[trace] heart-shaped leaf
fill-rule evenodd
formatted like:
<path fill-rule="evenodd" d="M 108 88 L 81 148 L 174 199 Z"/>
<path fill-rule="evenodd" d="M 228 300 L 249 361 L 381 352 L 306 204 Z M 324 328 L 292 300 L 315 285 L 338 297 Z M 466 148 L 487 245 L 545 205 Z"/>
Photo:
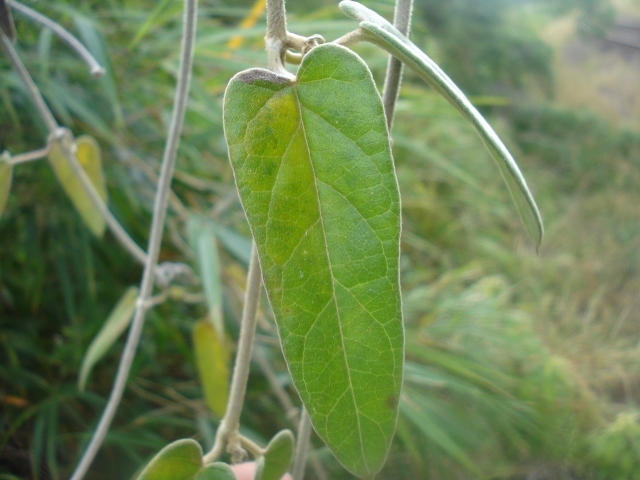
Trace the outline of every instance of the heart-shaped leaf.
<path fill-rule="evenodd" d="M 7 201 L 11 186 L 12 180 L 13 167 L 11 164 L 4 162 L 0 160 L 0 217 L 1 219 Z"/>
<path fill-rule="evenodd" d="M 359 476 L 370 476 L 382 467 L 395 430 L 402 373 L 404 343 L 398 270 L 400 223 L 399 194 L 381 99 L 366 64 L 355 54 L 342 46 L 327 44 L 316 47 L 304 56 L 295 81 L 262 69 L 252 69 L 236 74 L 226 90 L 224 106 L 224 127 L 239 194 L 256 242 L 266 288 L 275 315 L 284 353 L 294 383 L 309 412 L 314 428 L 346 468 Z"/>
<path fill-rule="evenodd" d="M 229 375 L 230 351 L 223 338 L 219 338 L 214 328 L 209 320 L 202 320 L 193 325 L 193 338 L 196 362 L 200 380 L 206 401 L 211 411 L 220 417 L 224 415 L 227 401 L 229 386 Z"/>
<path fill-rule="evenodd" d="M 53 140 L 48 158 L 50 163 L 59 182 L 86 224 L 94 235 L 101 237 L 105 231 L 106 225 L 104 219 L 84 188 L 80 180 L 75 174 L 63 152 L 60 140 Z M 106 181 L 102 169 L 101 155 L 99 146 L 93 137 L 87 136 L 82 136 L 75 140 L 77 158 L 103 201 L 107 201 Z"/>
<path fill-rule="evenodd" d="M 135 307 L 135 303 L 138 297 L 138 287 L 129 287 L 112 311 L 100 330 L 91 343 L 86 352 L 81 367 L 78 382 L 78 387 L 82 392 L 85 387 L 87 379 L 94 365 L 102 358 L 117 339 L 127 328 L 131 320 Z"/>
<path fill-rule="evenodd" d="M 294 446 L 295 442 L 293 433 L 289 430 L 282 430 L 273 437 L 265 449 L 264 460 L 264 465 L 261 478 L 263 480 L 280 480 L 290 467 L 294 452 Z"/>
<path fill-rule="evenodd" d="M 367 40 L 383 48 L 406 64 L 461 112 L 464 117 L 472 124 L 487 147 L 497 164 L 517 207 L 524 224 L 536 247 L 540 246 L 543 235 L 543 224 L 538 208 L 522 174 L 512 156 L 491 127 L 456 85 L 440 68 L 437 64 L 385 19 L 373 11 L 355 1 L 343 0 L 339 6 L 347 16 L 360 21 L 360 27 L 365 34 Z"/>
<path fill-rule="evenodd" d="M 147 465 L 137 478 L 137 480 L 236 480 L 236 476 L 227 464 L 218 462 L 204 467 L 202 463 L 202 450 L 199 444 L 191 439 L 183 439 L 174 442 L 162 449 Z"/>

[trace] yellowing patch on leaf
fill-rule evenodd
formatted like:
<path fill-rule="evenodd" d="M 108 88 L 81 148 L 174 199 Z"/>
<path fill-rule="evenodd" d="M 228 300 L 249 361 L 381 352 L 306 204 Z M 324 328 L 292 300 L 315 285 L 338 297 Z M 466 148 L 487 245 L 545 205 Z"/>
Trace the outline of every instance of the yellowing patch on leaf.
<path fill-rule="evenodd" d="M 84 188 L 65 155 L 61 144 L 62 140 L 53 140 L 48 159 L 60 184 L 87 226 L 95 236 L 100 237 L 104 234 L 106 226 L 104 219 Z M 81 165 L 103 201 L 107 201 L 106 183 L 102 168 L 101 154 L 99 146 L 93 137 L 87 136 L 82 136 L 75 141 L 77 149 L 76 155 Z"/>

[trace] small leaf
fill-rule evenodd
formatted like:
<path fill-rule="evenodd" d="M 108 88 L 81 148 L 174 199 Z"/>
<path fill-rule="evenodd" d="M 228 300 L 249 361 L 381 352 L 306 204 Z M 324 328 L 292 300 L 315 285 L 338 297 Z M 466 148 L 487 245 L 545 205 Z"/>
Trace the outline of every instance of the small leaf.
<path fill-rule="evenodd" d="M 220 462 L 216 462 L 206 467 L 196 476 L 194 480 L 236 480 L 236 476 L 232 470 L 227 464 Z"/>
<path fill-rule="evenodd" d="M 80 391 L 84 390 L 87 379 L 93 366 L 102 358 L 117 339 L 126 329 L 130 322 L 135 308 L 135 304 L 138 297 L 138 287 L 129 287 L 111 313 L 96 336 L 91 343 L 84 357 L 80 371 L 78 383 L 78 387 Z"/>
<path fill-rule="evenodd" d="M 191 439 L 183 439 L 174 442 L 162 449 L 147 465 L 137 478 L 137 480 L 237 480 L 229 465 L 219 462 L 203 467 L 202 460 L 202 450 L 199 444 Z"/>
<path fill-rule="evenodd" d="M 216 331 L 208 320 L 200 320 L 193 326 L 193 338 L 197 368 L 207 404 L 213 413 L 222 418 L 225 412 L 229 387 L 229 375 L 230 351 L 223 338 L 217 336 Z"/>
<path fill-rule="evenodd" d="M 383 48 L 413 69 L 417 74 L 450 102 L 474 127 L 497 163 L 526 228 L 538 248 L 541 244 L 544 230 L 539 210 L 522 174 L 512 156 L 491 127 L 451 79 L 442 71 L 438 65 L 386 20 L 375 12 L 356 2 L 349 0 L 342 0 L 340 7 L 346 15 L 360 21 L 360 28 L 365 32 L 367 40 Z"/>
<path fill-rule="evenodd" d="M 94 235 L 101 237 L 105 231 L 106 225 L 104 219 L 85 190 L 81 182 L 74 172 L 63 152 L 60 140 L 53 140 L 48 157 L 49 161 L 59 182 L 86 224 Z M 107 197 L 106 184 L 102 169 L 102 164 L 100 150 L 96 141 L 91 136 L 81 136 L 76 141 L 77 151 L 76 155 L 83 168 L 102 199 L 106 203 Z"/>
<path fill-rule="evenodd" d="M 8 199 L 12 181 L 13 165 L 8 163 L 4 162 L 0 159 L 0 218 L 1 218 Z"/>
<path fill-rule="evenodd" d="M 327 43 L 311 50 L 303 59 L 295 81 L 258 68 L 236 74 L 226 90 L 224 105 L 224 127 L 239 194 L 255 239 L 267 293 L 274 311 L 283 350 L 294 383 L 310 415 L 314 428 L 345 467 L 357 475 L 370 477 L 382 467 L 393 437 L 402 378 L 403 350 L 404 345 L 398 270 L 400 225 L 399 193 L 381 99 L 366 64 L 356 54 L 343 47 Z"/>
<path fill-rule="evenodd" d="M 289 430 L 282 430 L 273 437 L 265 449 L 264 460 L 264 467 L 262 473 L 262 480 L 280 480 L 283 475 L 289 470 L 294 453 L 294 444 L 295 442 L 293 433 Z"/>
<path fill-rule="evenodd" d="M 202 283 L 210 317 L 217 334 L 221 338 L 224 334 L 224 326 L 222 312 L 222 294 L 220 276 L 220 264 L 218 256 L 217 244 L 214 232 L 214 227 L 212 223 L 204 217 L 193 215 L 189 217 L 187 224 L 187 231 L 190 245 L 197 259 L 198 269 Z"/>

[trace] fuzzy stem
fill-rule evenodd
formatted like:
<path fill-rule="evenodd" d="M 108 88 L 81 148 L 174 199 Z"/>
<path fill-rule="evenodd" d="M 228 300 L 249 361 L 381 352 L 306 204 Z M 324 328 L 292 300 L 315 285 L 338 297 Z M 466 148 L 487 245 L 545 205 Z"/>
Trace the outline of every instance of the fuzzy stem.
<path fill-rule="evenodd" d="M 105 73 L 104 69 L 83 44 L 69 32 L 60 25 L 36 11 L 14 0 L 7 0 L 8 4 L 15 9 L 26 16 L 48 28 L 71 47 L 82 59 L 86 63 L 90 70 L 91 74 L 94 78 L 100 77 Z"/>
<path fill-rule="evenodd" d="M 287 36 L 285 6 L 285 0 L 267 0 L 267 28 L 265 40 L 269 70 L 282 75 L 290 76 L 284 66 L 284 60 L 287 43 Z"/>
<path fill-rule="evenodd" d="M 182 128 L 188 95 L 192 65 L 197 16 L 197 0 L 184 0 L 183 33 L 178 78 L 172 116 L 163 158 L 155 201 L 147 255 L 140 288 L 140 294 L 136 305 L 136 309 L 118 369 L 117 375 L 106 407 L 90 443 L 70 480 L 81 480 L 87 471 L 106 435 L 123 394 L 141 334 L 146 314 L 147 302 L 151 295 L 154 282 L 154 275 L 160 249 L 172 174 L 174 169 L 177 149 Z"/>
<path fill-rule="evenodd" d="M 301 413 L 300 421 L 298 427 L 296 446 L 292 476 L 294 480 L 303 480 L 305 471 L 307 452 L 309 444 L 309 440 L 311 433 L 311 421 L 307 410 L 303 406 Z"/>
<path fill-rule="evenodd" d="M 261 272 L 255 243 L 253 244 L 247 279 L 247 286 L 245 294 L 243 314 L 241 320 L 240 335 L 226 412 L 220 423 L 212 449 L 204 456 L 203 461 L 205 465 L 216 461 L 226 445 L 238 437 L 239 420 L 244 400 L 250 366 L 257 319 L 257 309 L 260 297 L 261 279 Z"/>
<path fill-rule="evenodd" d="M 402 62 L 392 55 L 389 58 L 383 90 L 383 104 L 389 131 L 391 131 L 395 109 L 399 93 L 402 76 L 403 66 Z M 408 37 L 411 20 L 413 4 L 413 0 L 397 0 L 394 16 L 394 26 L 403 34 Z"/>
<path fill-rule="evenodd" d="M 8 39 L 0 30 L 0 42 L 10 62 L 26 88 L 27 94 L 34 105 L 45 125 L 49 133 L 53 133 L 58 129 L 58 125 L 53 115 L 45 103 L 43 98 L 33 80 Z"/>
<path fill-rule="evenodd" d="M 71 141 L 61 141 L 62 151 L 92 201 L 116 238 L 140 263 L 145 264 L 147 255 L 131 238 L 108 209 L 80 164 L 71 147 Z M 0 32 L 0 42 L 14 69 L 25 86 L 28 96 L 36 108 L 50 135 L 48 148 L 50 148 L 50 142 L 57 136 L 71 134 L 65 129 L 60 129 L 53 115 L 49 109 L 33 80 L 11 44 L 5 35 Z"/>

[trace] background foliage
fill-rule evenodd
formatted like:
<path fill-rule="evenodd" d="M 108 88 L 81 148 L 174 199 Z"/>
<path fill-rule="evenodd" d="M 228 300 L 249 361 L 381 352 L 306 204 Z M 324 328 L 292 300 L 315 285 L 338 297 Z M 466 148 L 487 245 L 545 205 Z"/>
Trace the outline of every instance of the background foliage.
<path fill-rule="evenodd" d="M 555 64 L 564 44 L 540 40 L 540 33 L 559 19 L 573 18 L 573 35 L 602 32 L 613 19 L 609 3 L 588 1 L 418 1 L 413 35 L 483 107 L 518 159 L 539 203 L 548 231 L 539 257 L 530 244 L 489 157 L 472 130 L 452 108 L 408 73 L 394 128 L 394 152 L 402 195 L 403 219 L 402 285 L 408 334 L 406 379 L 398 435 L 382 478 L 594 478 L 633 478 L 638 461 L 640 381 L 638 350 L 639 226 L 640 132 L 601 119 L 595 111 L 568 109 L 560 92 L 565 78 Z M 64 478 L 69 474 L 106 400 L 121 347 L 119 342 L 93 370 L 83 394 L 77 388 L 78 370 L 87 347 L 126 288 L 138 283 L 141 270 L 108 233 L 101 241 L 90 235 L 44 161 L 17 166 L 7 208 L 0 221 L 0 478 Z M 92 82 L 83 65 L 53 36 L 16 14 L 20 53 L 57 118 L 77 134 L 90 133 L 101 143 L 111 209 L 139 244 L 145 246 L 154 183 L 171 105 L 179 32 L 180 1 L 71 2 L 41 0 L 34 6 L 74 31 L 108 67 L 107 78 Z M 235 339 L 244 283 L 248 230 L 235 193 L 221 130 L 221 99 L 226 82 L 237 70 L 266 64 L 262 43 L 264 20 L 246 29 L 237 28 L 253 2 L 202 1 L 192 91 L 161 259 L 196 262 L 187 240 L 187 220 L 196 213 L 233 238 L 219 246 L 225 326 Z M 110 434 L 92 470 L 92 478 L 128 478 L 154 453 L 175 438 L 193 437 L 209 448 L 217 420 L 203 399 L 191 337 L 192 327 L 207 314 L 205 302 L 192 304 L 169 300 L 150 313 L 129 387 Z M 44 130 L 4 57 L 0 57 L 0 149 L 16 153 L 43 146 Z M 243 419 L 246 434 L 263 441 L 290 424 L 260 370 L 254 364 Z M 300 34 L 320 33 L 332 40 L 355 26 L 330 2 L 301 1 L 290 3 L 289 29 Z M 291 392 L 265 302 L 258 339 L 282 386 Z M 316 452 L 329 478 L 349 478 L 316 439 Z M 365 45 L 358 48 L 380 82 L 387 57 Z M 390 18 L 392 3 L 382 0 L 366 4 Z M 201 285 L 187 286 L 197 294 Z"/>

